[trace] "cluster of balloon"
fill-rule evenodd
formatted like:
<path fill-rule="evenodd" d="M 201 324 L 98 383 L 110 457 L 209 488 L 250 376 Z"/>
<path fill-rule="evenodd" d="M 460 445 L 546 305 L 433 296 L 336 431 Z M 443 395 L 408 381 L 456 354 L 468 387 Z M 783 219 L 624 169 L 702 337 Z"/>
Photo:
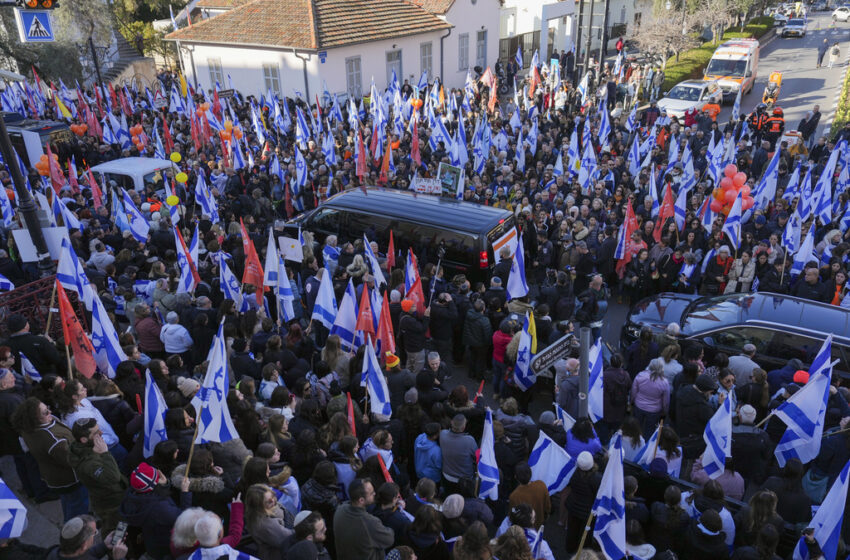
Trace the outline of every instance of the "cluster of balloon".
<path fill-rule="evenodd" d="M 47 154 L 42 154 L 39 160 L 35 164 L 34 166 L 39 174 L 39 175 L 44 176 L 49 176 L 50 172 L 48 158 Z M 54 161 L 58 164 L 58 156 L 52 153 Z"/>
<path fill-rule="evenodd" d="M 139 124 L 129 128 L 129 130 L 132 136 L 131 139 L 133 143 L 140 152 L 144 149 L 144 144 L 141 139 L 140 135 L 143 134 L 143 128 L 141 124 Z"/>
<path fill-rule="evenodd" d="M 196 110 L 196 114 L 199 118 L 200 117 L 206 113 L 210 108 L 210 104 L 207 102 L 203 102 L 205 103 L 200 104 Z"/>
<path fill-rule="evenodd" d="M 233 136 L 239 141 L 243 136 L 243 132 L 239 126 L 235 127 L 230 119 L 226 119 L 223 123 L 225 130 L 220 132 L 221 138 L 229 141 Z"/>
<path fill-rule="evenodd" d="M 86 133 L 88 126 L 85 124 L 73 124 L 69 127 L 72 132 L 78 136 L 82 137 Z"/>
<path fill-rule="evenodd" d="M 410 102 L 413 107 L 418 110 L 423 104 L 422 100 L 418 98 L 413 98 Z"/>
<path fill-rule="evenodd" d="M 724 176 L 721 180 L 718 187 L 714 190 L 712 195 L 714 199 L 710 205 L 712 212 L 728 215 L 736 199 L 740 193 L 742 200 L 742 210 L 745 211 L 750 209 L 754 204 L 750 186 L 746 184 L 747 176 L 744 172 L 739 172 L 737 166 L 733 164 L 728 164 L 724 170 Z"/>

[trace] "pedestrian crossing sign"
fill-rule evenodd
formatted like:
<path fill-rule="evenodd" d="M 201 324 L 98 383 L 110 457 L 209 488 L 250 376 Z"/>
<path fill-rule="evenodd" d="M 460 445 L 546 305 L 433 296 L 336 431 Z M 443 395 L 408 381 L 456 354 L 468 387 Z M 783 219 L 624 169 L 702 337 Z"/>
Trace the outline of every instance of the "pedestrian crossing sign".
<path fill-rule="evenodd" d="M 26 43 L 51 42 L 55 42 L 54 32 L 49 10 L 19 10 L 15 10 L 20 41 Z"/>

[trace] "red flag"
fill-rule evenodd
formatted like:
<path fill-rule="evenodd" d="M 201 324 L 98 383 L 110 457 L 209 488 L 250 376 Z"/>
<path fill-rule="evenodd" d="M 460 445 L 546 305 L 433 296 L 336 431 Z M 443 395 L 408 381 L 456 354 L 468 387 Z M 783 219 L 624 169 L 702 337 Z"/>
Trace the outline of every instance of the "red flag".
<path fill-rule="evenodd" d="M 493 89 L 495 80 L 495 76 L 490 67 L 488 66 L 484 73 L 481 76 L 478 81 L 483 83 L 488 86 L 491 90 Z"/>
<path fill-rule="evenodd" d="M 285 186 L 285 191 L 284 200 L 287 217 L 291 218 L 295 214 L 295 210 L 293 205 L 292 200 L 289 181 L 288 180 Z"/>
<path fill-rule="evenodd" d="M 135 396 L 137 408 L 139 414 L 143 416 L 144 412 L 142 405 L 140 394 L 136 393 Z"/>
<path fill-rule="evenodd" d="M 99 113 L 101 120 L 105 115 L 102 105 L 102 98 L 100 90 L 100 86 L 94 87 L 96 98 L 96 102 Z"/>
<path fill-rule="evenodd" d="M 631 202 L 629 200 L 624 223 L 620 234 L 625 237 L 622 241 L 624 248 L 623 258 L 619 259 L 616 266 L 616 271 L 619 276 L 622 277 L 626 266 L 630 261 L 632 257 L 632 243 L 631 238 L 634 232 L 638 231 L 638 227 L 637 220 Z"/>
<path fill-rule="evenodd" d="M 240 221 L 243 247 L 245 255 L 245 267 L 242 280 L 243 284 L 250 283 L 256 287 L 255 295 L 258 305 L 263 306 L 263 297 L 264 273 L 257 253 L 253 242 L 248 235 L 241 218 Z"/>
<path fill-rule="evenodd" d="M 49 166 L 49 176 L 53 187 L 56 193 L 59 194 L 65 182 L 64 175 L 61 170 L 57 161 L 55 160 L 50 147 L 50 143 L 49 142 L 45 144 L 47 151 L 47 155 Z"/>
<path fill-rule="evenodd" d="M 493 86 L 490 90 L 489 94 L 490 96 L 488 104 L 488 112 L 494 112 L 496 103 L 498 95 L 497 94 L 497 80 L 495 77 L 493 80 Z"/>
<path fill-rule="evenodd" d="M 218 88 L 216 87 L 213 93 L 213 101 L 212 108 L 213 114 L 220 120 L 218 121 L 223 121 L 222 116 L 222 108 L 218 92 Z"/>
<path fill-rule="evenodd" d="M 424 307 L 426 302 L 419 273 L 417 260 L 411 249 L 409 249 L 409 254 L 410 264 L 408 268 L 411 269 L 415 279 L 410 284 L 411 286 L 405 295 L 405 298 L 413 301 L 416 305 L 417 311 L 417 315 L 422 316 L 424 313 Z"/>
<path fill-rule="evenodd" d="M 356 165 L 356 174 L 362 183 L 364 177 L 367 172 L 366 167 L 366 159 L 365 148 L 362 135 L 362 131 L 360 129 L 358 132 L 358 151 Z M 365 193 L 365 187 L 364 190 Z"/>
<path fill-rule="evenodd" d="M 370 146 L 369 150 L 373 160 L 376 161 L 380 155 L 377 152 L 378 136 L 379 132 L 377 122 L 373 127 L 372 135 L 370 139 Z"/>
<path fill-rule="evenodd" d="M 485 382 L 485 380 L 482 380 L 477 391 L 473 400 L 473 403 L 476 403 L 483 390 Z"/>
<path fill-rule="evenodd" d="M 87 173 L 88 177 L 89 185 L 92 191 L 92 195 L 95 208 L 96 209 L 100 208 L 103 204 L 102 203 L 102 191 L 94 177 L 91 171 L 91 169 L 87 169 Z"/>
<path fill-rule="evenodd" d="M 112 82 L 108 83 L 108 89 L 111 102 L 113 108 L 119 105 L 118 99 L 115 91 L 111 83 Z"/>
<path fill-rule="evenodd" d="M 71 186 L 74 193 L 79 193 L 79 186 L 77 178 L 77 170 L 75 166 L 73 161 L 69 159 L 68 162 L 68 172 L 69 182 Z"/>
<path fill-rule="evenodd" d="M 390 238 L 387 251 L 386 260 L 387 267 L 388 273 L 394 267 L 395 263 L 395 253 L 393 233 L 390 229 Z"/>
<path fill-rule="evenodd" d="M 418 131 L 418 125 L 416 121 L 416 112 L 414 111 L 413 119 L 414 117 L 413 131 L 411 145 L 411 157 L 416 164 L 417 168 L 421 166 L 421 159 L 419 142 Z"/>
<path fill-rule="evenodd" d="M 35 69 L 33 65 L 31 65 L 31 68 L 39 90 L 41 90 L 41 82 L 40 78 Z"/>
<path fill-rule="evenodd" d="M 380 173 L 378 183 L 384 186 L 388 185 L 389 163 L 391 156 L 391 143 L 387 142 L 382 160 Z"/>
<path fill-rule="evenodd" d="M 163 117 L 163 137 L 165 144 L 165 149 L 168 154 L 172 153 L 174 146 L 169 126 Z M 222 142 L 222 146 L 225 144 Z"/>
<path fill-rule="evenodd" d="M 317 94 L 315 94 L 316 99 L 317 115 L 317 119 L 320 125 L 321 125 L 322 119 L 323 119 L 322 112 L 322 106 L 320 102 Z"/>
<path fill-rule="evenodd" d="M 77 370 L 87 378 L 91 378 L 95 372 L 96 366 L 92 344 L 82 327 L 61 284 L 56 279 L 56 290 L 58 297 L 59 307 L 65 344 L 70 348 L 73 354 Z"/>
<path fill-rule="evenodd" d="M 386 483 L 387 482 L 393 482 L 393 480 L 380 453 L 377 454 L 378 460 Z"/>
<path fill-rule="evenodd" d="M 529 90 L 529 98 L 534 99 L 534 93 L 536 89 L 541 83 L 541 79 L 538 71 L 536 67 L 533 67 L 531 74 L 531 80 Z"/>
<path fill-rule="evenodd" d="M 347 411 L 348 421 L 353 434 L 356 438 L 356 425 L 353 405 L 351 396 L 350 392 L 346 392 L 347 400 Z"/>
<path fill-rule="evenodd" d="M 356 323 L 355 330 L 359 330 L 370 334 L 375 335 L 375 330 L 368 287 L 364 282 L 361 297 L 358 315 Z"/>
<path fill-rule="evenodd" d="M 378 322 L 378 330 L 376 339 L 380 344 L 381 355 L 385 357 L 388 352 L 395 354 L 396 348 L 391 315 L 389 309 L 389 298 L 385 295 L 382 299 L 382 307 L 380 316 Z"/>
<path fill-rule="evenodd" d="M 665 192 L 664 197 L 655 226 L 653 233 L 653 237 L 656 242 L 660 242 L 662 236 L 662 232 L 667 219 L 675 216 L 675 202 L 670 184 L 668 184 Z"/>

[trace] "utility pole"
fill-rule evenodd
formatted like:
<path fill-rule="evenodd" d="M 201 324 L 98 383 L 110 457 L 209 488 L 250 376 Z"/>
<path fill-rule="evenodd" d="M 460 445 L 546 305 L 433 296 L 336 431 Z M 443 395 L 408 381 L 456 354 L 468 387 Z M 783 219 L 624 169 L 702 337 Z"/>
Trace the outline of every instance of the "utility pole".
<path fill-rule="evenodd" d="M 17 204 L 37 253 L 39 272 L 42 277 L 50 276 L 55 272 L 53 263 L 51 259 L 38 217 L 34 200 L 30 192 L 26 187 L 25 179 L 18 164 L 18 157 L 11 143 L 4 119 L 0 118 L 0 150 L 11 174 L 15 188 Z"/>
<path fill-rule="evenodd" d="M 101 76 L 99 63 L 95 47 L 92 36 L 90 34 L 88 41 L 95 70 L 97 78 L 98 84 L 104 84 Z"/>
<path fill-rule="evenodd" d="M 607 52 L 607 44 L 609 40 L 608 31 L 609 12 L 610 0 L 605 0 L 605 9 L 603 18 L 602 33 L 602 40 L 600 46 L 598 69 L 597 75 L 601 77 L 604 66 L 604 59 Z"/>
<path fill-rule="evenodd" d="M 583 67 L 583 72 L 589 71 L 590 67 L 590 56 L 592 37 L 592 28 L 595 0 L 590 0 L 587 29 L 587 35 L 585 53 L 585 57 Z"/>
<path fill-rule="evenodd" d="M 579 418 L 584 418 L 589 416 L 588 408 L 589 376 L 589 353 L 591 345 L 591 329 L 588 327 L 581 327 L 580 332 L 580 356 L 579 379 Z"/>
<path fill-rule="evenodd" d="M 581 45 L 584 9 L 584 0 L 579 0 L 579 10 L 578 19 L 576 27 L 576 37 L 574 43 L 576 51 L 573 58 L 572 79 L 572 84 L 574 88 L 580 79 L 578 58 L 581 53 Z"/>

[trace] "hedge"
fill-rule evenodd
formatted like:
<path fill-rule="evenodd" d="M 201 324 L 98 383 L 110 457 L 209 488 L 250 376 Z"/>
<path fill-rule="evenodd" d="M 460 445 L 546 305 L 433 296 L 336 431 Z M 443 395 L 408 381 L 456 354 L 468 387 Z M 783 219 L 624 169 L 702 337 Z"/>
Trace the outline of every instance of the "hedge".
<path fill-rule="evenodd" d="M 665 71 L 665 81 L 662 89 L 666 91 L 670 89 L 681 81 L 689 79 L 697 79 L 703 77 L 703 71 L 717 47 L 723 42 L 734 39 L 747 38 L 759 38 L 766 34 L 773 26 L 773 17 L 763 16 L 751 20 L 743 29 L 737 28 L 731 28 L 725 32 L 718 43 L 710 42 L 704 43 L 699 47 L 680 53 L 678 62 L 676 62 L 675 55 L 668 60 Z"/>
<path fill-rule="evenodd" d="M 837 108 L 831 127 L 831 134 L 834 135 L 839 131 L 850 118 L 850 72 L 845 72 L 844 78 Z"/>

